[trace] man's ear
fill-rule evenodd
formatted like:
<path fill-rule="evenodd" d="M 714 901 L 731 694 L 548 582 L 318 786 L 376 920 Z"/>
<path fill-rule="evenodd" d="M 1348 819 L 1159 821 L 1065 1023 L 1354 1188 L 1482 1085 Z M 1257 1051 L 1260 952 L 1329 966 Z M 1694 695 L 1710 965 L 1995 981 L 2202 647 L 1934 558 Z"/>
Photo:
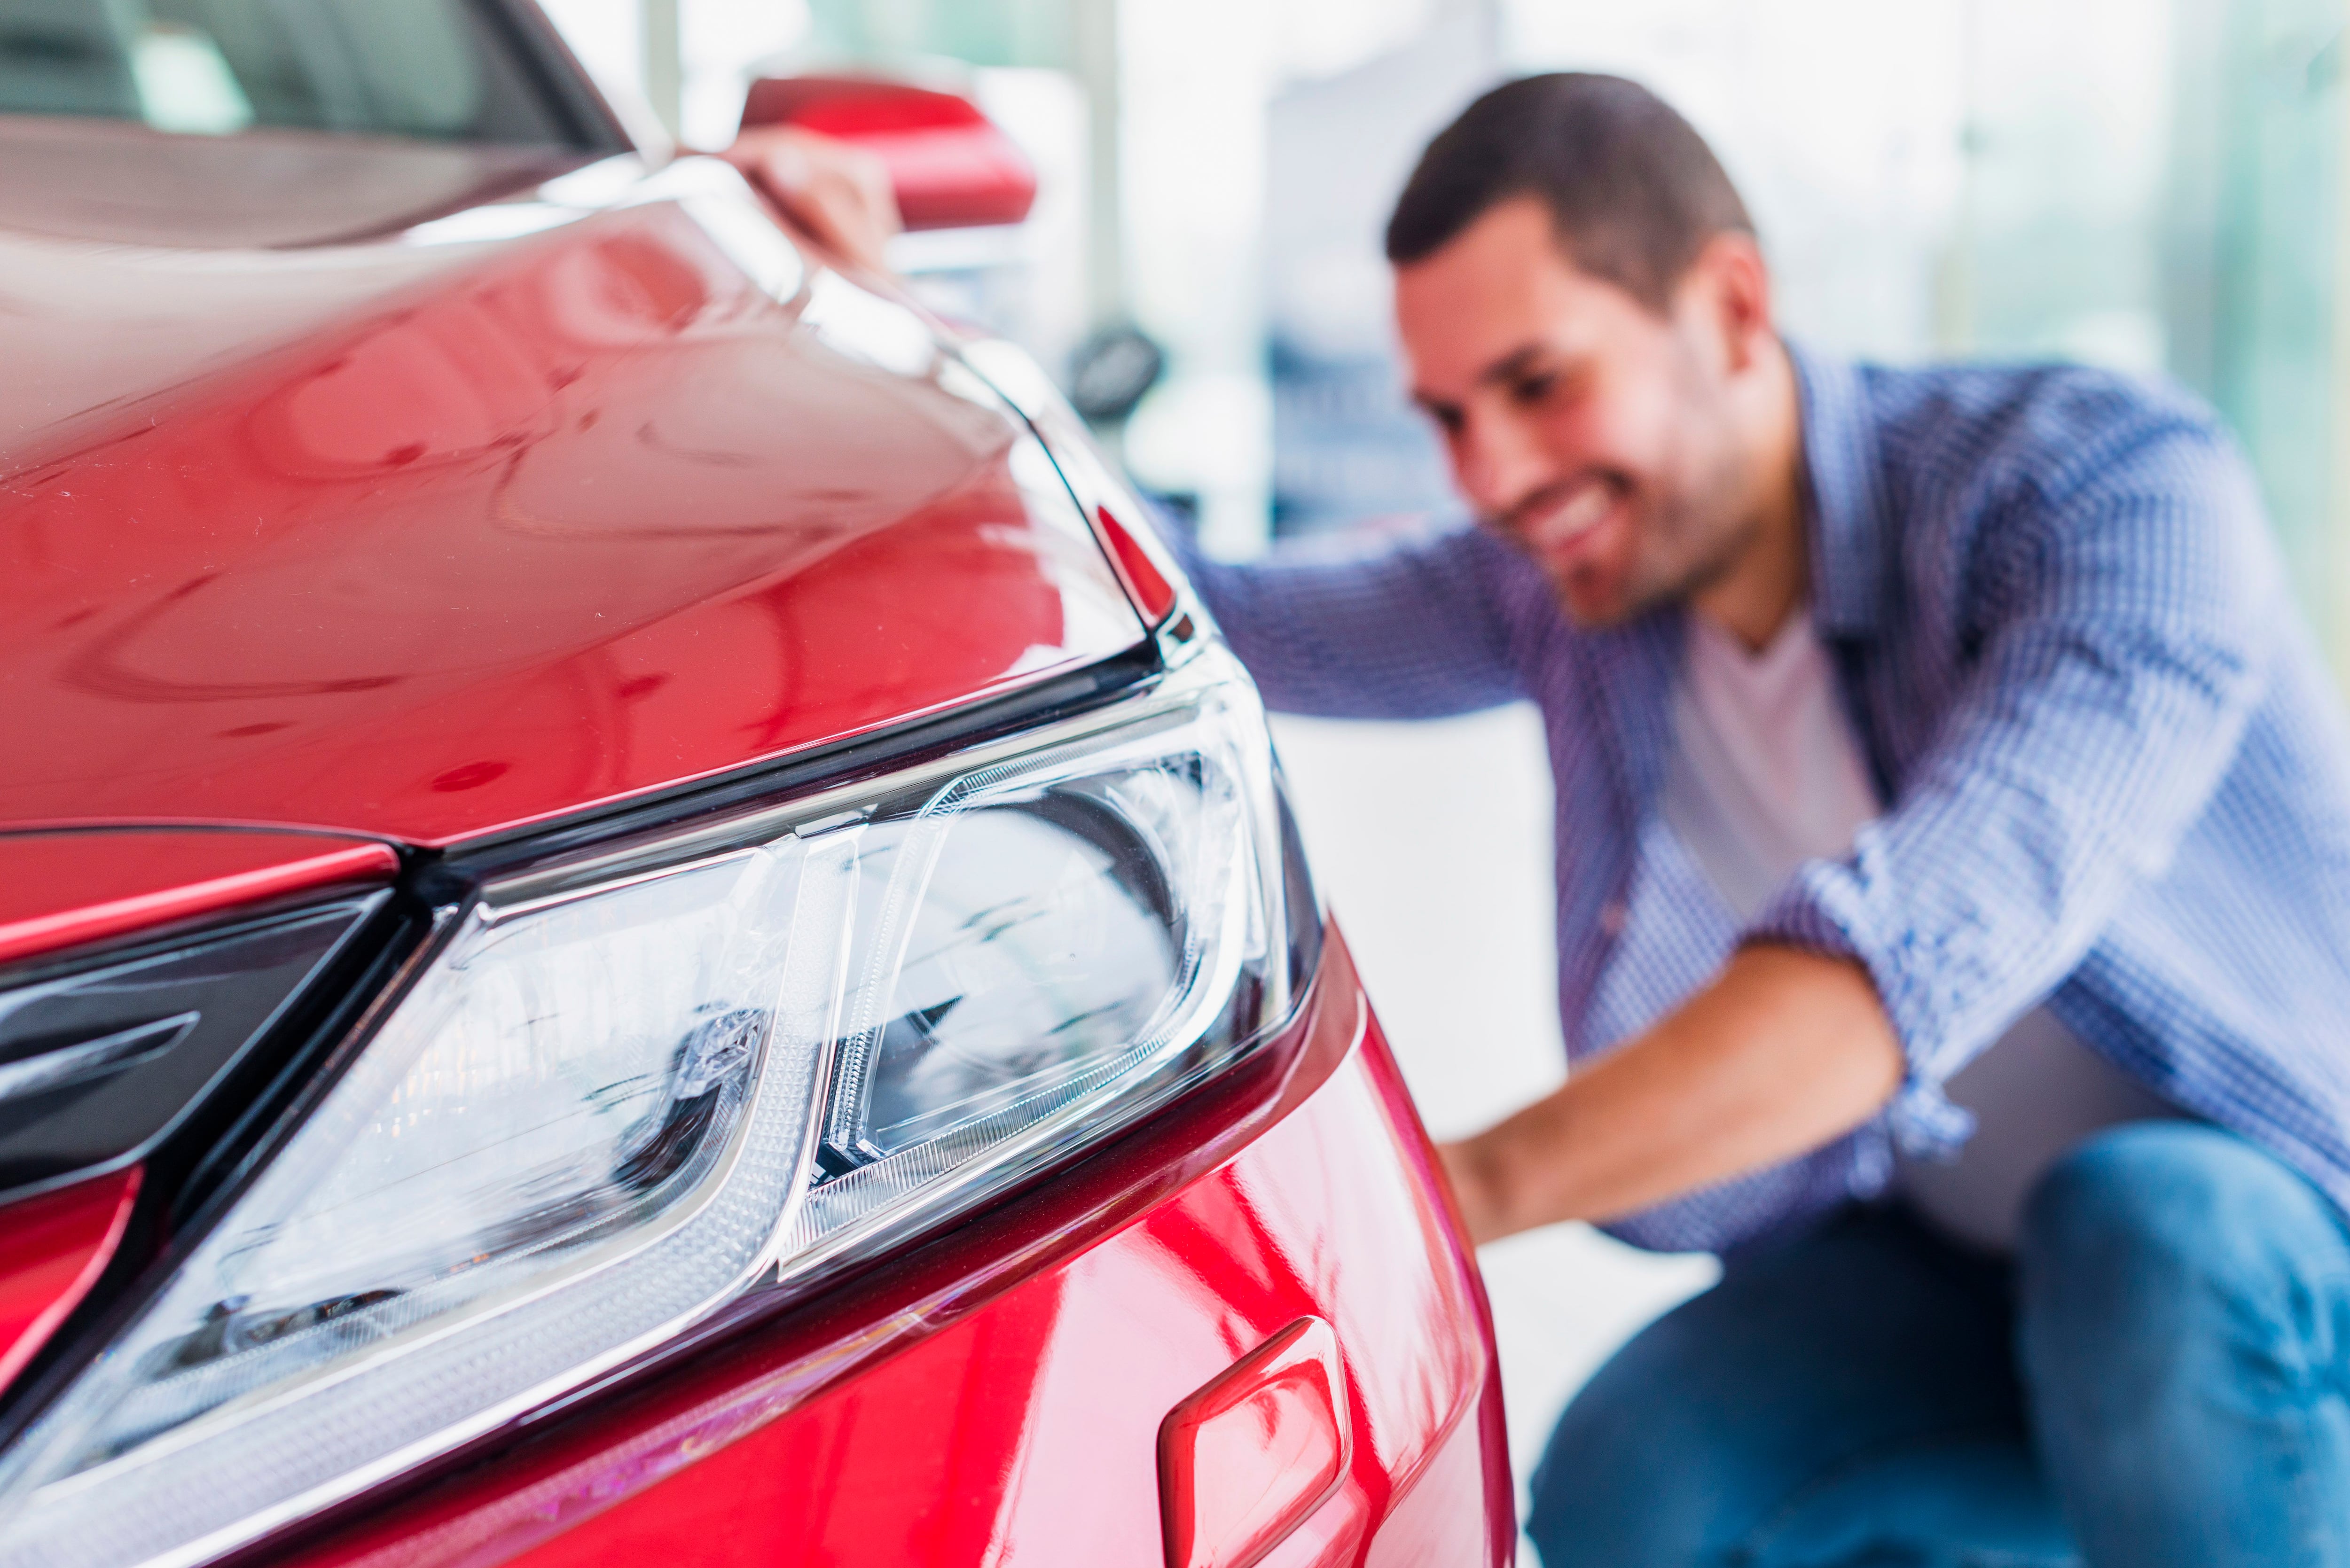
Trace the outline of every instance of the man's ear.
<path fill-rule="evenodd" d="M 1690 267 L 1681 287 L 1694 296 L 1687 300 L 1711 318 L 1711 325 L 1719 332 L 1727 369 L 1735 375 L 1748 369 L 1761 358 L 1776 337 L 1769 268 L 1753 235 L 1727 230 L 1710 238 Z"/>

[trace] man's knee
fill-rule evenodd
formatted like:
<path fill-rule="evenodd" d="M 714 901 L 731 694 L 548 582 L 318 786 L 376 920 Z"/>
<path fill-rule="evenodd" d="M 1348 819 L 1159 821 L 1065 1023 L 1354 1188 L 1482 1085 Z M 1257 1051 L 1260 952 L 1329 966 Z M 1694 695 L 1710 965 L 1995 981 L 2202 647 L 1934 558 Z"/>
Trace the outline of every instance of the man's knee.
<path fill-rule="evenodd" d="M 2343 1303 L 2350 1299 L 2350 1241 L 2331 1202 L 2281 1162 L 2237 1137 L 2199 1124 L 2159 1121 L 2116 1128 L 2086 1141 L 2050 1168 L 2028 1202 L 2018 1251 L 2024 1372 L 2041 1396 L 2054 1384 L 2102 1377 L 2101 1404 L 2154 1397 L 2225 1360 L 2272 1379 L 2330 1368 L 2342 1353 Z"/>
<path fill-rule="evenodd" d="M 1785 1364 L 1805 1361 L 1803 1344 L 1789 1345 L 1776 1361 L 1756 1353 L 1755 1338 L 1772 1339 L 1771 1303 L 1755 1300 L 1751 1280 L 1735 1279 L 1679 1306 L 1643 1330 L 1599 1367 L 1563 1412 L 1534 1476 L 1527 1531 L 1549 1568 L 1689 1568 L 1740 1537 L 1804 1470 L 1788 1453 L 1803 1447 L 1801 1433 L 1771 1431 L 1794 1403 L 1778 1380 Z"/>
<path fill-rule="evenodd" d="M 1693 1480 L 1702 1489 L 1715 1447 L 1678 1428 L 1683 1392 L 1669 1384 L 1651 1387 L 1619 1364 L 1611 1364 L 1571 1402 L 1555 1429 L 1532 1480 L 1527 1532 L 1541 1552 L 1544 1568 L 1675 1568 L 1695 1562 L 1704 1543 L 1702 1497 L 1687 1490 Z"/>

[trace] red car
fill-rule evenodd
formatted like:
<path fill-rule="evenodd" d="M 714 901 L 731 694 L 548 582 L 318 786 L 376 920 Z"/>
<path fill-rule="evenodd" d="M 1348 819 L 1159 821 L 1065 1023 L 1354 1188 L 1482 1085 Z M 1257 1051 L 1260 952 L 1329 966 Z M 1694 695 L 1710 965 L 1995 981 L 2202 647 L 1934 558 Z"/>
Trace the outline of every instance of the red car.
<path fill-rule="evenodd" d="M 879 282 L 824 265 L 724 163 L 641 151 L 533 8 L 483 0 L 0 0 L 0 1565 L 300 1564 L 1503 1564 L 1515 1542 L 1493 1351 L 1479 1282 L 1405 1089 L 1304 867 L 1253 690 L 1049 386 L 1004 344 L 944 329 Z"/>

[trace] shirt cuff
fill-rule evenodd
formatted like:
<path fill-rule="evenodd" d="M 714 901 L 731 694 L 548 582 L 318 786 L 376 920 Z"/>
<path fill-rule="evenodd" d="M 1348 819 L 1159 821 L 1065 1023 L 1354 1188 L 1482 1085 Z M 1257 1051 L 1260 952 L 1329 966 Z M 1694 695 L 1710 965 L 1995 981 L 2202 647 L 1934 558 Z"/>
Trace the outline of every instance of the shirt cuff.
<path fill-rule="evenodd" d="M 1868 928 L 1849 869 L 1832 861 L 1807 862 L 1742 932 L 1741 942 L 1768 942 L 1859 962 L 1871 977 L 1908 1062 L 1904 1081 L 1884 1115 L 1893 1143 L 1904 1155 L 1930 1159 L 1952 1158 L 1975 1130 L 1974 1114 L 1949 1101 L 1942 1087 L 1946 1075 L 1930 1066 L 1943 1038 L 1942 1011 L 1907 966 L 1888 960 L 1908 943 L 1880 940 Z"/>

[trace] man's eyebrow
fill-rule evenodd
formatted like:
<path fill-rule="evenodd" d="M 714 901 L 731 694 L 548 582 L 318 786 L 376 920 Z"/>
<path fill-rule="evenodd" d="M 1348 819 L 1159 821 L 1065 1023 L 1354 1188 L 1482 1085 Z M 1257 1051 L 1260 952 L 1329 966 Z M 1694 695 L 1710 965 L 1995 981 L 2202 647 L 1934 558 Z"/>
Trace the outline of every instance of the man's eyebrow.
<path fill-rule="evenodd" d="M 1484 386 L 1513 379 L 1526 371 L 1532 363 L 1548 352 L 1548 346 L 1540 342 L 1530 342 L 1522 345 L 1491 362 L 1472 378 L 1472 385 Z M 1415 388 L 1410 394 L 1413 402 L 1433 415 L 1457 406 L 1449 400 Z"/>
<path fill-rule="evenodd" d="M 1531 342 L 1523 345 L 1491 363 L 1477 374 L 1473 383 L 1482 386 L 1513 379 L 1522 374 L 1547 351 L 1547 346 L 1539 342 Z"/>

